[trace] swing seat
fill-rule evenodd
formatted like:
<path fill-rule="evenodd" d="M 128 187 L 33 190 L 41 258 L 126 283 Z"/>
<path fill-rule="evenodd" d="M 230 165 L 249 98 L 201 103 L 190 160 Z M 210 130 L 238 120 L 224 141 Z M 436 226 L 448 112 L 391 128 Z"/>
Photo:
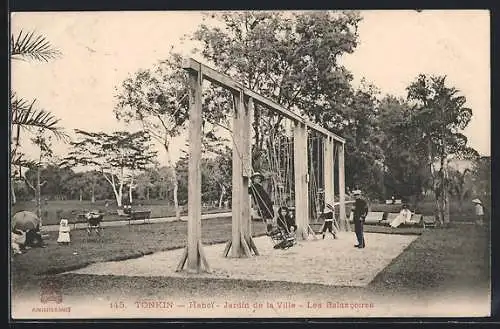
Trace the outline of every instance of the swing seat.
<path fill-rule="evenodd" d="M 280 228 L 276 228 L 271 231 L 267 233 L 271 238 L 273 242 L 274 245 L 274 249 L 286 249 L 291 247 L 296 244 L 296 240 L 294 236 L 284 230 Z"/>

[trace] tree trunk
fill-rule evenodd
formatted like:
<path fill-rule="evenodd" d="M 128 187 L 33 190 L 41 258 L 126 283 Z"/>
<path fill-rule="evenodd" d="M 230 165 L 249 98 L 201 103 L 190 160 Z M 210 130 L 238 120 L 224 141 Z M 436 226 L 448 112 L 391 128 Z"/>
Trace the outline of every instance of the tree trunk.
<path fill-rule="evenodd" d="M 150 198 L 150 189 L 148 185 L 146 188 L 146 200 L 148 200 L 149 202 Z"/>
<path fill-rule="evenodd" d="M 449 198 L 449 194 L 447 190 L 445 190 L 444 195 L 444 199 L 443 197 L 444 203 L 444 210 L 443 208 L 444 216 L 444 221 L 445 225 L 449 225 L 450 223 L 450 211 Z"/>
<path fill-rule="evenodd" d="M 16 204 L 16 200 L 15 187 L 13 183 L 11 183 L 11 192 L 12 196 L 11 201 L 12 205 L 15 205 Z"/>
<path fill-rule="evenodd" d="M 180 219 L 180 212 L 181 214 L 180 208 L 178 202 L 178 184 L 176 171 L 174 168 L 174 184 L 173 195 L 174 203 L 176 214 L 176 220 L 179 221 Z"/>
<path fill-rule="evenodd" d="M 120 208 L 122 207 L 122 182 L 120 185 L 118 191 L 115 184 L 115 181 L 114 174 L 111 174 L 111 180 L 104 174 L 105 177 L 107 181 L 111 184 L 117 203 L 117 207 Z"/>
<path fill-rule="evenodd" d="M 226 192 L 225 187 L 225 186 L 221 184 L 221 192 L 218 205 L 218 208 L 222 208 L 223 198 Z"/>
<path fill-rule="evenodd" d="M 37 215 L 41 221 L 42 220 L 41 201 L 41 185 L 40 178 L 41 180 L 40 173 L 40 166 L 38 166 L 37 169 L 37 178 L 36 193 L 36 197 Z"/>
<path fill-rule="evenodd" d="M 95 188 L 94 184 L 92 184 L 91 193 L 91 203 L 95 203 Z"/>
<path fill-rule="evenodd" d="M 180 219 L 180 212 L 181 214 L 180 208 L 178 202 L 178 181 L 177 174 L 175 166 L 173 166 L 169 151 L 169 145 L 165 140 L 164 145 L 164 146 L 166 153 L 167 159 L 167 163 L 170 168 L 172 168 L 173 174 L 173 185 L 174 183 L 173 194 L 174 204 L 176 215 L 176 220 L 179 221 Z"/>
<path fill-rule="evenodd" d="M 83 191 L 84 190 L 80 189 L 79 194 L 79 201 L 82 202 L 83 200 Z"/>
<path fill-rule="evenodd" d="M 133 178 L 132 178 L 129 185 L 129 201 L 131 205 L 133 201 L 133 194 L 132 196 L 133 186 Z"/>
<path fill-rule="evenodd" d="M 442 183 L 443 187 L 442 191 L 443 219 L 444 224 L 447 225 L 450 223 L 449 204 L 449 194 L 447 180 L 446 164 L 444 164 L 442 176 L 443 181 Z"/>

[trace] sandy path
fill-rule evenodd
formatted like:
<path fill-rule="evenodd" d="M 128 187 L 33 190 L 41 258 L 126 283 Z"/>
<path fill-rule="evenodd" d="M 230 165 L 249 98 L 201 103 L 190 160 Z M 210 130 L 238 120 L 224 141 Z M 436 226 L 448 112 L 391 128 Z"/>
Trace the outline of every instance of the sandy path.
<path fill-rule="evenodd" d="M 339 239 L 333 240 L 330 235 L 324 240 L 299 241 L 297 245 L 287 250 L 273 250 L 271 240 L 267 237 L 256 238 L 255 242 L 261 255 L 256 257 L 240 259 L 222 257 L 224 244 L 205 246 L 204 250 L 211 268 L 211 273 L 189 274 L 184 272 L 176 273 L 175 269 L 181 257 L 182 250 L 175 250 L 157 253 L 139 258 L 124 261 L 97 263 L 70 273 L 106 275 L 145 276 L 200 277 L 227 278 L 251 280 L 283 281 L 303 283 L 312 283 L 341 286 L 366 286 L 372 279 L 410 244 L 418 236 L 366 233 L 367 248 L 361 250 L 353 247 L 354 241 L 354 233 L 340 233 Z"/>

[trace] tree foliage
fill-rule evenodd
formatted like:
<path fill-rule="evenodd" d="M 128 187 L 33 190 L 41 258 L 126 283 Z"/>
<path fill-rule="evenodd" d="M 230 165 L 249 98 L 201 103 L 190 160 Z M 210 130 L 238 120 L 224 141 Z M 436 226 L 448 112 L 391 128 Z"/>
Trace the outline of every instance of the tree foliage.
<path fill-rule="evenodd" d="M 10 122 L 11 126 L 10 151 L 10 159 L 11 171 L 14 179 L 18 178 L 22 178 L 22 168 L 31 168 L 38 164 L 32 159 L 26 158 L 26 155 L 20 150 L 21 146 L 21 132 L 24 130 L 31 134 L 36 133 L 40 130 L 49 131 L 56 137 L 67 142 L 68 137 L 62 128 L 58 126 L 59 120 L 51 113 L 35 106 L 36 99 L 29 101 L 17 95 L 12 89 L 10 92 Z M 61 54 L 59 50 L 51 45 L 45 36 L 37 34 L 33 32 L 26 33 L 21 30 L 17 36 L 11 35 L 10 46 L 10 56 L 11 60 L 27 60 L 48 61 L 57 57 Z M 15 188 L 12 184 L 11 192 L 12 198 L 12 203 L 16 202 Z"/>
<path fill-rule="evenodd" d="M 135 171 L 145 170 L 147 166 L 154 163 L 157 152 L 151 150 L 150 137 L 146 132 L 140 131 L 133 133 L 125 131 L 118 131 L 111 134 L 103 132 L 88 132 L 80 130 L 75 130 L 79 140 L 71 142 L 72 150 L 64 160 L 65 165 L 73 166 L 77 165 L 93 167 L 100 171 L 103 176 L 113 189 L 118 206 L 122 206 L 122 199 L 123 187 Z"/>
<path fill-rule="evenodd" d="M 229 75 L 247 87 L 271 99 L 290 110 L 300 111 L 317 122 L 326 121 L 335 122 L 342 114 L 343 99 L 350 93 L 351 74 L 339 63 L 339 58 L 346 53 L 352 53 L 357 44 L 357 26 L 361 18 L 356 12 L 309 12 L 301 13 L 255 12 L 213 14 L 212 17 L 218 22 L 218 26 L 201 25 L 193 35 L 193 39 L 201 43 L 201 55 L 218 70 Z M 257 160 L 266 142 L 264 141 L 272 131 L 276 132 L 281 122 L 282 116 L 271 114 L 257 106 L 254 113 L 255 120 L 253 124 L 254 136 L 254 159 Z M 274 136 L 269 136 L 270 141 L 274 140 Z M 332 124 L 331 129 L 336 130 Z"/>

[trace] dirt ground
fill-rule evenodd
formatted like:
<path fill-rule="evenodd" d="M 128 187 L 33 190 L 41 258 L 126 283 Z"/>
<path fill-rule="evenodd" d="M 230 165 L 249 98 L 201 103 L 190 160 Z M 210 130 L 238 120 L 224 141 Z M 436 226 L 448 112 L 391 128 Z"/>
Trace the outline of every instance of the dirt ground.
<path fill-rule="evenodd" d="M 366 286 L 371 280 L 409 245 L 418 236 L 366 233 L 368 247 L 362 250 L 353 247 L 355 241 L 352 233 L 341 232 L 335 241 L 330 235 L 324 240 L 318 235 L 316 240 L 298 241 L 296 245 L 286 250 L 274 249 L 272 240 L 266 236 L 253 239 L 261 255 L 248 258 L 227 258 L 222 256 L 225 244 L 217 244 L 205 247 L 204 252 L 211 268 L 211 273 L 198 274 L 193 277 L 217 278 L 222 279 L 226 278 L 252 280 L 281 281 L 303 283 L 312 283 L 336 286 Z M 107 262 L 97 263 L 72 272 L 78 274 L 88 274 L 128 276 L 163 276 L 186 277 L 193 276 L 186 272 L 180 273 L 174 272 L 184 250 L 180 249 L 145 256 L 140 258 L 117 262 Z"/>
<path fill-rule="evenodd" d="M 131 254 L 141 243 L 138 237 L 147 234 L 149 238 L 142 241 L 141 253 L 155 252 L 150 256 L 183 245 L 184 224 L 179 222 L 158 234 L 154 228 L 159 226 L 143 227 L 139 230 L 120 229 L 103 244 L 99 242 L 81 259 L 56 248 L 50 248 L 23 255 L 13 263 L 17 278 L 12 297 L 12 315 L 16 318 L 138 318 L 249 317 L 354 317 L 457 316 L 461 317 L 486 316 L 490 311 L 490 296 L 489 229 L 469 225 L 461 225 L 445 229 L 426 229 L 371 279 L 367 285 L 344 286 L 278 281 L 219 278 L 168 277 L 164 274 L 143 276 L 129 276 L 136 269 L 130 266 L 123 270 L 124 275 L 60 274 L 92 263 L 131 258 Z M 230 234 L 230 221 L 214 221 L 205 227 L 205 241 L 223 242 Z M 63 300 L 61 304 L 41 302 L 43 284 L 47 281 L 58 282 Z M 343 243 L 348 244 L 345 252 L 360 251 L 353 248 L 354 234 L 349 232 L 348 239 L 317 241 L 310 244 L 324 245 L 327 250 Z M 375 235 L 389 237 L 396 233 L 413 233 L 406 230 L 387 230 L 377 227 L 367 227 L 367 231 L 389 233 Z M 212 268 L 217 269 L 222 258 L 215 248 L 215 256 L 208 256 L 209 246 L 204 247 Z M 361 256 L 377 245 L 372 233 L 367 236 L 367 248 L 360 252 Z M 293 273 L 303 265 L 297 260 L 289 270 Z M 162 272 L 162 268 L 156 260 L 151 266 Z M 260 264 L 249 268 L 257 273 Z M 172 238 L 164 240 L 164 233 Z M 327 257 L 316 253 L 314 257 Z M 84 241 L 81 247 L 89 243 Z"/>

